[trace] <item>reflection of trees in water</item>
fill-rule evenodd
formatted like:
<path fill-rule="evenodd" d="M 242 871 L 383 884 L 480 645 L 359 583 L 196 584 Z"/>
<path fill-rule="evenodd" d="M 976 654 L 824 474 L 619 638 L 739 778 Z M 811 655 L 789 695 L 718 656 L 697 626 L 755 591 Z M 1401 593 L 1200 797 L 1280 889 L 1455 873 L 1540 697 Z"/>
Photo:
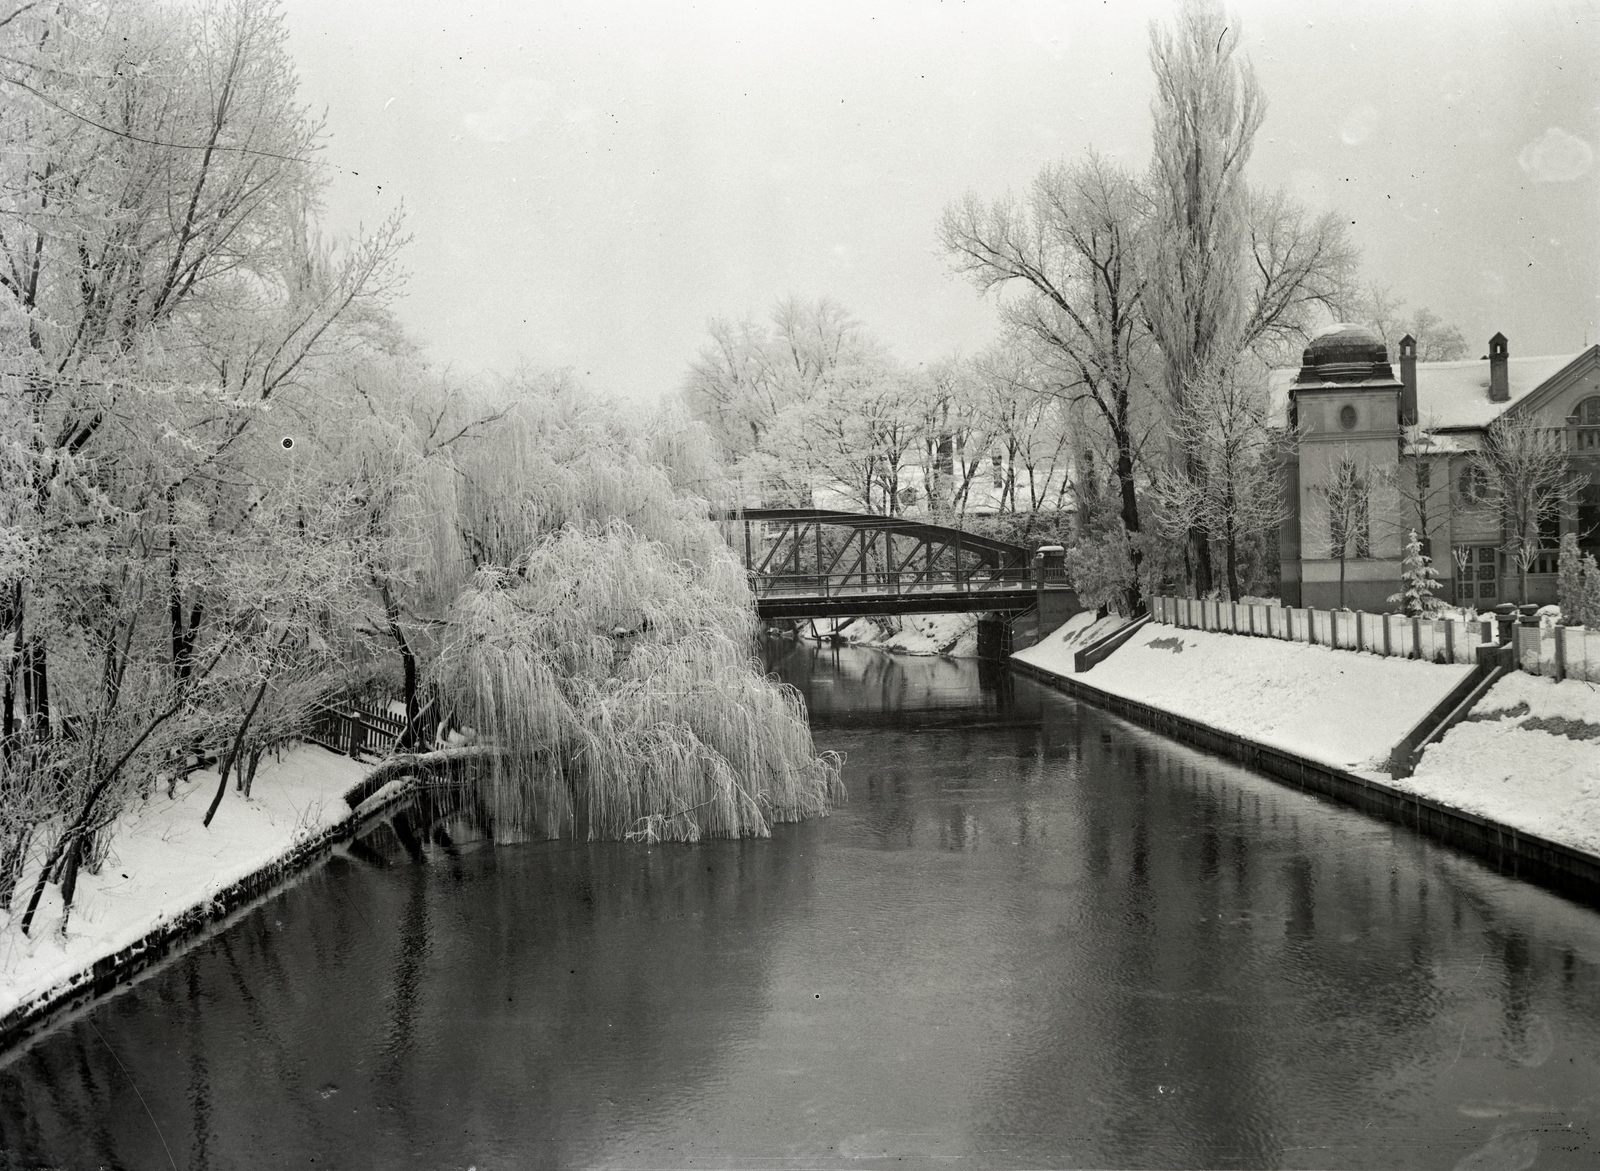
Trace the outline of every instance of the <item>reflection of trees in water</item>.
<path fill-rule="evenodd" d="M 1499 881 L 1471 863 L 1441 865 L 1438 847 L 1290 793 L 1082 706 L 1070 719 L 1044 725 L 1066 785 L 1093 786 L 1098 791 L 1081 805 L 1083 850 L 1060 854 L 1049 880 L 1083 893 L 1085 927 L 1046 969 L 1015 974 L 1036 989 L 1014 1031 L 1016 1039 L 974 1110 L 984 1142 L 1003 1143 L 1022 1160 L 1070 1151 L 1093 1162 L 1208 1166 L 1276 1162 L 1294 1137 L 1342 1142 L 1366 1122 L 1414 1121 L 1421 1110 L 1464 1125 L 1448 1090 L 1439 1090 L 1436 1072 L 1459 1055 L 1460 1014 L 1476 1002 L 1505 1019 L 1512 1060 L 1538 1060 L 1543 1034 L 1525 1027 L 1532 1006 L 1594 1025 L 1593 1012 L 1563 986 L 1572 954 L 1549 910 L 1560 901 L 1534 891 L 1547 913 L 1530 917 L 1541 942 L 1506 924 L 1529 921 L 1528 906 L 1505 908 L 1492 894 Z M 1481 987 L 1455 988 L 1453 975 L 1480 962 L 1488 965 Z M 1036 1110 L 1041 1099 L 1063 1104 L 1053 1115 Z"/>
<path fill-rule="evenodd" d="M 1037 719 L 1041 709 L 1039 690 L 1025 682 L 1021 688 L 1004 662 L 936 656 L 893 655 L 870 649 L 772 641 L 766 647 L 769 669 L 802 692 L 812 715 L 824 723 L 841 718 L 853 723 L 893 723 L 898 716 L 940 716 L 946 719 Z"/>
<path fill-rule="evenodd" d="M 616 1128 L 673 1107 L 715 1073 L 727 1047 L 757 1015 L 775 923 L 804 912 L 811 896 L 811 850 L 784 849 L 779 842 L 716 842 L 693 847 L 555 843 L 506 849 L 463 840 L 467 825 L 457 807 L 450 847 L 427 846 L 425 863 L 411 863 L 401 839 L 430 840 L 438 826 L 421 816 L 376 837 L 369 863 L 340 857 L 128 992 L 42 1037 L 0 1071 L 0 1150 L 42 1162 L 167 1166 L 152 1114 L 180 1165 L 236 1164 L 311 1153 L 334 1165 L 399 1165 L 422 1148 L 436 1163 L 495 1149 L 519 1165 L 568 1164 Z"/>

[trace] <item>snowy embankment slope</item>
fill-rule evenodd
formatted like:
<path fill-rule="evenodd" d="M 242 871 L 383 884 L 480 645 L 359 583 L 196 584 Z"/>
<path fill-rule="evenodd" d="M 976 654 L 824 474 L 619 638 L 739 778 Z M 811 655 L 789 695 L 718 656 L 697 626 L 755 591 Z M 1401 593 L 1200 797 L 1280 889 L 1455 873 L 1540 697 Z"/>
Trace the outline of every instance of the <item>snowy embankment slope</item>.
<path fill-rule="evenodd" d="M 1073 674 L 1075 653 L 1122 627 L 1129 620 L 1114 614 L 1097 619 L 1092 609 L 1079 612 L 1034 645 L 1014 653 L 1012 658 L 1061 674 Z"/>
<path fill-rule="evenodd" d="M 218 783 L 216 771 L 199 771 L 178 784 L 173 799 L 161 788 L 125 811 L 114 825 L 106 858 L 98 874 L 81 871 L 63 935 L 59 886 L 47 885 L 29 936 L 21 935 L 20 922 L 43 859 L 36 857 L 15 891 L 10 915 L 0 919 L 0 1018 L 86 972 L 99 959 L 117 954 L 159 927 L 285 855 L 297 845 L 353 816 L 341 795 L 360 780 L 367 766 L 316 746 L 300 745 L 286 751 L 280 760 L 263 760 L 248 801 L 230 787 L 209 829 L 200 824 Z"/>
<path fill-rule="evenodd" d="M 1394 780 L 1378 775 L 1388 784 L 1595 855 L 1600 855 L 1600 687 L 1580 680 L 1561 681 L 1514 671 L 1502 678 L 1476 705 L 1466 720 L 1449 730 L 1440 742 L 1427 747 L 1413 776 Z"/>
<path fill-rule="evenodd" d="M 1100 664 L 1079 677 L 1084 684 L 1337 768 L 1383 768 L 1393 747 L 1474 668 L 1466 665 L 1445 665 L 1352 652 L 1258 637 L 1183 629 L 1151 622 Z M 1086 643 L 1074 644 L 1067 639 L 1052 638 L 1013 657 L 1059 675 L 1073 674 L 1073 653 Z"/>

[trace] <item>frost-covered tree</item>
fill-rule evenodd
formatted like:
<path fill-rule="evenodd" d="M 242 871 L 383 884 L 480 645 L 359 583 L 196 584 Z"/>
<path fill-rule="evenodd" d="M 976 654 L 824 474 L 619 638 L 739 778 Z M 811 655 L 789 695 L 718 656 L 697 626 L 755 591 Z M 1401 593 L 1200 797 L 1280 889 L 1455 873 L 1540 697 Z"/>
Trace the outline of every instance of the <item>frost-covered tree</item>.
<path fill-rule="evenodd" d="M 691 363 L 681 395 L 692 416 L 707 424 L 731 458 L 740 459 L 760 447 L 776 420 L 794 405 L 806 402 L 830 381 L 859 381 L 852 368 L 879 364 L 884 350 L 859 321 L 830 297 L 807 301 L 792 295 L 776 302 L 766 324 L 750 319 L 735 321 L 717 318 L 707 323 L 710 340 Z"/>
<path fill-rule="evenodd" d="M 1386 599 L 1391 603 L 1399 604 L 1407 616 L 1427 615 L 1444 607 L 1438 596 L 1443 582 L 1432 563 L 1432 558 L 1423 552 L 1420 538 L 1414 529 L 1408 533 L 1401 566 L 1402 589 Z"/>
<path fill-rule="evenodd" d="M 1313 499 L 1313 523 L 1320 521 L 1326 532 L 1328 556 L 1339 561 L 1339 609 L 1345 609 L 1347 562 L 1352 559 L 1364 559 L 1371 556 L 1370 523 L 1372 508 L 1372 491 L 1367 469 L 1347 450 L 1338 455 L 1327 482 L 1317 487 Z"/>
<path fill-rule="evenodd" d="M 545 837 L 695 841 L 702 837 L 767 836 L 772 824 L 822 813 L 841 795 L 836 758 L 815 755 L 798 695 L 764 678 L 749 660 L 753 615 L 740 568 L 725 547 L 705 566 L 689 565 L 619 522 L 594 529 L 569 528 L 547 535 L 509 567 L 483 567 L 456 607 L 438 674 L 463 718 L 501 748 L 488 773 L 489 797 L 494 813 Z"/>
<path fill-rule="evenodd" d="M 149 783 L 168 757 L 238 716 L 230 685 L 272 617 L 271 587 L 286 578 L 272 556 L 293 551 L 257 540 L 269 518 L 291 516 L 298 533 L 303 503 L 282 476 L 295 425 L 332 353 L 390 333 L 383 302 L 392 286 L 397 225 L 345 246 L 318 239 L 313 219 L 323 176 L 315 162 L 321 127 L 298 103 L 281 10 L 255 0 L 191 6 L 82 1 L 15 7 L 0 23 L 0 363 L 4 434 L 5 563 L 0 589 L 0 645 L 5 687 L 0 773 L 22 785 L 52 777 L 47 819 L 29 830 L 65 875 L 97 857 L 100 833 L 130 792 Z"/>
<path fill-rule="evenodd" d="M 1421 362 L 1454 361 L 1467 357 L 1467 344 L 1459 329 L 1427 307 L 1420 307 L 1410 315 L 1402 314 L 1403 300 L 1397 298 L 1386 288 L 1373 285 L 1367 287 L 1355 300 L 1352 318 L 1372 327 L 1384 341 L 1391 361 L 1397 359 L 1399 341 L 1408 334 L 1416 341 L 1416 357 Z"/>
<path fill-rule="evenodd" d="M 514 817 L 539 835 L 690 840 L 703 836 L 765 834 L 772 823 L 822 812 L 840 795 L 837 760 L 815 754 L 795 693 L 762 676 L 751 656 L 754 612 L 742 569 L 709 517 L 706 497 L 674 490 L 669 470 L 651 456 L 660 443 L 647 429 L 631 425 L 610 405 L 561 379 L 515 386 L 515 410 L 461 452 L 457 525 L 462 560 L 472 573 L 450 611 L 432 674 L 455 707 L 456 721 L 474 727 L 494 749 L 487 779 L 497 816 Z"/>
<path fill-rule="evenodd" d="M 1150 213 L 1147 192 L 1121 168 L 1092 152 L 1081 163 L 1048 165 L 1038 173 L 1025 201 L 1006 197 L 987 203 L 972 193 L 946 209 L 939 228 L 940 240 L 954 267 L 973 281 L 981 293 L 1018 291 L 1000 301 L 1002 317 L 1020 345 L 1029 347 L 1059 396 L 1091 405 L 1113 448 L 1123 529 L 1130 537 L 1141 529 L 1135 470 L 1148 415 L 1147 388 L 1149 340 L 1143 294 L 1146 279 L 1136 259 Z"/>
<path fill-rule="evenodd" d="M 1249 61 L 1240 53 L 1241 25 L 1214 0 L 1184 0 L 1171 29 L 1152 24 L 1150 57 L 1158 88 L 1153 105 L 1154 154 L 1148 183 L 1152 212 L 1143 268 L 1147 317 L 1162 358 L 1161 384 L 1167 404 L 1181 415 L 1191 395 L 1236 354 L 1252 350 L 1267 359 L 1307 335 L 1320 318 L 1344 305 L 1356 254 L 1337 215 L 1313 216 L 1285 193 L 1251 189 L 1244 172 L 1267 105 Z M 1219 537 L 1198 522 L 1188 535 L 1196 588 L 1203 594 L 1212 589 L 1211 543 Z M 1214 473 L 1195 463 L 1191 452 L 1181 472 L 1200 485 Z"/>
<path fill-rule="evenodd" d="M 1583 626 L 1590 629 L 1600 629 L 1600 570 L 1593 555 L 1580 553 L 1576 533 L 1567 533 L 1562 536 L 1558 566 L 1558 600 L 1564 624 Z"/>
<path fill-rule="evenodd" d="M 1238 569 L 1242 542 L 1269 532 L 1284 519 L 1287 511 L 1279 477 L 1280 437 L 1269 425 L 1265 370 L 1247 354 L 1218 365 L 1194 382 L 1184 402 L 1172 412 L 1171 438 L 1175 449 L 1169 472 L 1156 478 L 1152 490 L 1162 505 L 1162 529 L 1180 539 L 1199 528 L 1218 540 L 1225 556 L 1228 595 L 1235 600 L 1241 596 Z"/>
<path fill-rule="evenodd" d="M 1527 602 L 1527 574 L 1547 543 L 1549 529 L 1576 498 L 1580 486 L 1570 469 L 1562 433 L 1543 426 L 1532 416 L 1503 414 L 1491 423 L 1477 466 L 1482 472 L 1482 497 L 1491 505 L 1501 526 L 1502 549 L 1519 570 L 1519 601 Z"/>

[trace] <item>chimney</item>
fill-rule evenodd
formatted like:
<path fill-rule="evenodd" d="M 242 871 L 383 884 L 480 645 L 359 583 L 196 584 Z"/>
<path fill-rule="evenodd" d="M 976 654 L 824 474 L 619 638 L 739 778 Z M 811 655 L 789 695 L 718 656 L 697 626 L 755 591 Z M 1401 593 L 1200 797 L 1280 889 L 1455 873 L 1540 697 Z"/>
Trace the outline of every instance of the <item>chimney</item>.
<path fill-rule="evenodd" d="M 1400 377 L 1402 388 L 1400 399 L 1399 420 L 1401 426 L 1415 426 L 1418 420 L 1417 376 L 1416 365 L 1416 339 L 1409 333 L 1399 341 Z"/>
<path fill-rule="evenodd" d="M 1490 379 L 1489 390 L 1489 399 L 1493 402 L 1506 402 L 1510 399 L 1508 376 L 1508 342 L 1503 333 L 1498 332 L 1490 339 L 1489 346 Z"/>

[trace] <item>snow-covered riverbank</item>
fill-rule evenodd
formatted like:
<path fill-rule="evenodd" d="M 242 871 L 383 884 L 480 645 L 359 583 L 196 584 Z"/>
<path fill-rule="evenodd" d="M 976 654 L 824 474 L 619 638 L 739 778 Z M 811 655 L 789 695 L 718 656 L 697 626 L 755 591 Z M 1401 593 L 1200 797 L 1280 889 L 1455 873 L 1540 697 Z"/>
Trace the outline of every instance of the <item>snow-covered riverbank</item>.
<path fill-rule="evenodd" d="M 1387 783 L 1600 857 L 1600 686 L 1580 680 L 1556 680 L 1515 670 L 1500 680 L 1475 707 L 1470 716 L 1425 750 L 1414 775 Z"/>
<path fill-rule="evenodd" d="M 1505 676 L 1443 740 L 1426 748 L 1413 777 L 1391 778 L 1386 766 L 1390 752 L 1473 668 L 1463 665 L 1442 665 L 1241 635 L 1181 629 L 1152 622 L 1078 680 L 1086 686 L 1192 720 L 1200 724 L 1471 813 L 1528 834 L 1600 857 L 1600 686 L 1577 680 L 1557 681 L 1516 671 Z M 1012 658 L 1058 676 L 1074 676 L 1073 652 L 1114 628 L 1109 622 L 1090 632 L 1081 616 L 1037 646 L 1017 653 Z"/>
<path fill-rule="evenodd" d="M 1083 677 L 1090 685 L 1337 768 L 1382 767 L 1391 749 L 1473 668 L 1383 657 L 1271 639 L 1178 628 L 1152 623 Z M 1073 673 L 1073 653 L 1089 640 L 1069 626 L 1013 657 L 1057 674 Z M 1092 638 L 1109 632 L 1115 625 L 1104 619 Z"/>
<path fill-rule="evenodd" d="M 207 906 L 217 895 L 353 816 L 341 796 L 367 771 L 365 765 L 315 746 L 299 745 L 261 764 L 248 802 L 230 788 L 209 829 L 200 824 L 218 783 L 215 771 L 198 771 L 177 786 L 173 799 L 162 789 L 129 808 L 114 826 L 106 859 L 97 875 L 82 871 L 63 933 L 59 886 L 47 885 L 29 936 L 21 934 L 20 923 L 42 859 L 36 857 L 17 889 L 9 915 L 0 919 L 0 1020 L 27 1005 L 55 1000 L 60 986 L 76 982 L 98 961 L 118 954 L 170 922 Z"/>

